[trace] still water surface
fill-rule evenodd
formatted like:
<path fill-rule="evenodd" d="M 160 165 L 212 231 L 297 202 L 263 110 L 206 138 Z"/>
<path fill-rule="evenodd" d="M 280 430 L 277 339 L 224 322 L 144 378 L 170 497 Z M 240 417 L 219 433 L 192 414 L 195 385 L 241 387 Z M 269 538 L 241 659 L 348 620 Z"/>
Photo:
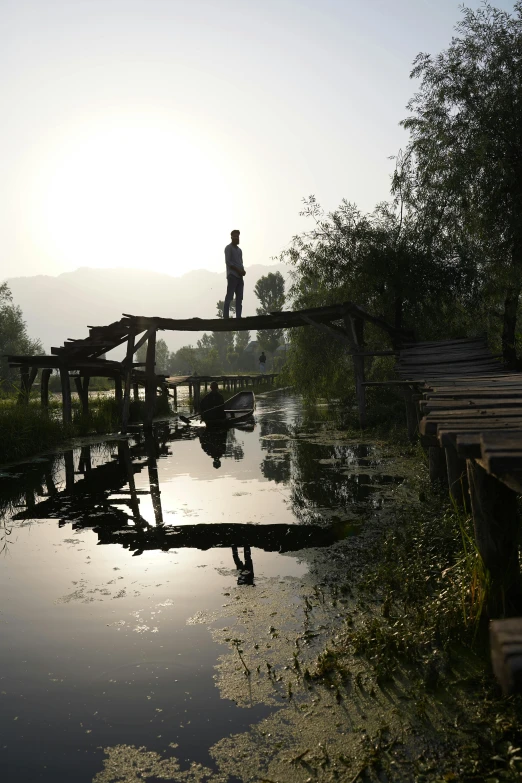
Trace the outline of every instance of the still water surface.
<path fill-rule="evenodd" d="M 143 746 L 162 753 L 174 742 L 181 762 L 196 761 L 214 767 L 207 749 L 224 736 L 243 731 L 275 708 L 257 704 L 247 710 L 220 696 L 214 678 L 215 664 L 222 650 L 203 625 L 186 623 L 197 612 L 219 609 L 232 585 L 249 590 L 269 579 L 298 580 L 307 571 L 306 548 L 325 547 L 344 536 L 356 534 L 365 512 L 386 502 L 386 487 L 401 477 L 384 475 L 374 446 L 332 440 L 338 414 L 324 406 L 306 414 L 298 398 L 284 391 L 258 396 L 255 423 L 213 434 L 202 427 L 159 426 L 152 438 L 136 434 L 128 440 L 107 440 L 0 472 L 0 549 L 0 707 L 1 713 L 0 778 L 11 783 L 72 781 L 89 783 L 102 767 L 105 747 L 121 744 Z"/>

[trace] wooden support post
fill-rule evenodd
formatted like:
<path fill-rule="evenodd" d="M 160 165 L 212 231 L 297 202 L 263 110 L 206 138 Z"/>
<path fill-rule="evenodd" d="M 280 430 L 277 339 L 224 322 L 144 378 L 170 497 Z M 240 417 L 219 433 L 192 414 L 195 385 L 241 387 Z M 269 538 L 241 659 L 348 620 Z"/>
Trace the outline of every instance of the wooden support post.
<path fill-rule="evenodd" d="M 492 664 L 494 673 L 502 688 L 503 695 L 507 697 L 515 693 L 522 693 L 522 617 L 494 620 L 490 624 L 490 644 Z"/>
<path fill-rule="evenodd" d="M 60 367 L 60 373 L 62 396 L 62 417 L 64 424 L 69 424 L 72 420 L 72 410 L 71 399 L 70 380 L 68 370 L 64 367 Z"/>
<path fill-rule="evenodd" d="M 71 450 L 64 452 L 65 479 L 66 477 L 66 491 L 69 492 L 73 490 L 74 484 L 74 452 Z"/>
<path fill-rule="evenodd" d="M 413 391 L 407 387 L 403 389 L 403 396 L 405 404 L 407 427 L 408 437 L 411 443 L 415 443 L 418 439 L 418 422 L 417 411 L 418 405 L 413 399 Z"/>
<path fill-rule="evenodd" d="M 152 424 L 155 410 L 156 396 L 156 390 L 157 382 L 155 370 L 156 360 L 156 341 L 157 329 L 152 329 L 148 338 L 147 345 L 145 375 L 146 373 L 145 386 L 145 410 L 144 425 L 148 430 L 152 429 Z"/>
<path fill-rule="evenodd" d="M 131 508 L 133 515 L 133 519 L 138 526 L 142 523 L 139 506 L 139 500 L 137 495 L 134 477 L 134 473 L 130 451 L 128 442 L 125 441 L 118 444 L 118 453 L 120 462 L 126 470 L 129 488 Z"/>
<path fill-rule="evenodd" d="M 516 493 L 490 474 L 473 460 L 467 460 L 467 466 L 476 544 L 485 567 L 489 573 L 490 582 L 486 605 L 489 617 L 513 616 L 522 610 L 522 587 L 519 563 L 519 522 Z"/>
<path fill-rule="evenodd" d="M 466 460 L 458 455 L 455 448 L 451 447 L 445 448 L 448 485 L 450 495 L 458 507 L 468 511 L 470 505 L 469 500 L 469 486 L 467 474 Z"/>
<path fill-rule="evenodd" d="M 174 406 L 176 410 L 177 408 L 177 386 L 174 386 L 173 392 L 174 396 Z"/>
<path fill-rule="evenodd" d="M 124 390 L 124 395 L 122 409 L 122 421 L 121 432 L 126 434 L 128 425 L 130 409 L 130 397 L 132 377 L 134 351 L 136 332 L 135 328 L 132 325 L 129 330 L 126 357 L 123 363 L 123 368 L 125 381 Z"/>
<path fill-rule="evenodd" d="M 121 411 L 123 401 L 123 397 L 122 376 L 119 374 L 117 374 L 114 379 L 115 383 L 115 399 L 119 406 Z"/>
<path fill-rule="evenodd" d="M 133 398 L 135 402 L 139 401 L 139 385 L 138 383 L 134 383 L 133 386 Z"/>
<path fill-rule="evenodd" d="M 155 517 L 155 522 L 157 527 L 162 526 L 163 522 L 161 500 L 161 493 L 159 485 L 159 480 L 157 467 L 156 446 L 156 442 L 152 434 L 146 435 L 146 444 L 148 459 L 147 463 L 152 503 Z"/>
<path fill-rule="evenodd" d="M 83 473 L 86 478 L 90 475 L 92 468 L 91 451 L 91 447 L 88 445 L 81 447 L 81 450 L 79 464 L 79 471 Z"/>
<path fill-rule="evenodd" d="M 443 448 L 436 446 L 430 446 L 428 449 L 429 471 L 429 477 L 431 482 L 445 484 L 447 479 L 445 452 Z"/>
<path fill-rule="evenodd" d="M 200 409 L 201 387 L 201 383 L 197 380 L 194 384 L 194 394 L 193 403 L 194 413 L 198 413 Z"/>
<path fill-rule="evenodd" d="M 364 356 L 358 354 L 364 353 L 364 320 L 358 317 L 348 316 L 344 320 L 347 333 L 349 338 L 355 377 L 356 395 L 358 407 L 360 427 L 364 429 L 366 425 L 366 412 L 365 389 L 364 383 L 365 377 Z"/>
<path fill-rule="evenodd" d="M 204 390 L 206 394 L 208 390 L 208 381 L 205 380 L 204 383 Z"/>
<path fill-rule="evenodd" d="M 82 414 L 87 417 L 89 410 L 88 404 L 89 402 L 88 391 L 90 376 L 85 376 L 83 379 L 79 376 L 75 376 L 74 379 L 78 395 L 82 409 Z"/>
<path fill-rule="evenodd" d="M 28 365 L 24 365 L 20 367 L 20 385 L 17 402 L 20 405 L 28 403 L 29 369 Z"/>
<path fill-rule="evenodd" d="M 46 368 L 41 371 L 41 406 L 47 409 L 49 404 L 49 380 L 53 369 Z"/>

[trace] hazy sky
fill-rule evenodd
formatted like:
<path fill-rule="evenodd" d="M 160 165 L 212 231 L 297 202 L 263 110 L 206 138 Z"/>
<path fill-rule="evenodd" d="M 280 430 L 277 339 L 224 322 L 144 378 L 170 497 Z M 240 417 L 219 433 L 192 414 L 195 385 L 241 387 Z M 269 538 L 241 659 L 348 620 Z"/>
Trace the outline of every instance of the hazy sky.
<path fill-rule="evenodd" d="M 56 274 L 83 266 L 149 268 L 177 275 L 194 268 L 223 269 L 223 250 L 232 228 L 240 228 L 245 263 L 269 263 L 307 223 L 298 215 L 303 197 L 313 193 L 329 211 L 345 197 L 367 211 L 388 195 L 392 163 L 387 159 L 405 145 L 406 135 L 398 125 L 415 85 L 409 78 L 412 60 L 420 50 L 434 53 L 447 46 L 460 13 L 457 0 L 155 0 L 0 0 L 0 104 L 3 110 L 0 131 L 0 246 L 3 278 L 21 275 Z M 511 11 L 514 2 L 499 0 L 493 4 Z"/>

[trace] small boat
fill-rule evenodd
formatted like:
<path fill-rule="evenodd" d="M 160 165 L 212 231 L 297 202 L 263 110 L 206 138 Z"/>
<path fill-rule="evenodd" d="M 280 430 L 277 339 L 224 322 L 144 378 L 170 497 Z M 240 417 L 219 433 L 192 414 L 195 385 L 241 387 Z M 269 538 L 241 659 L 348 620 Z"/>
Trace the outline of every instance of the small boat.
<path fill-rule="evenodd" d="M 245 420 L 252 416 L 255 408 L 255 396 L 253 392 L 249 391 L 243 391 L 234 395 L 225 402 L 225 419 L 219 419 L 209 418 L 207 421 L 203 412 L 201 418 L 207 426 L 218 427 L 223 427 L 233 426 L 237 423 Z"/>

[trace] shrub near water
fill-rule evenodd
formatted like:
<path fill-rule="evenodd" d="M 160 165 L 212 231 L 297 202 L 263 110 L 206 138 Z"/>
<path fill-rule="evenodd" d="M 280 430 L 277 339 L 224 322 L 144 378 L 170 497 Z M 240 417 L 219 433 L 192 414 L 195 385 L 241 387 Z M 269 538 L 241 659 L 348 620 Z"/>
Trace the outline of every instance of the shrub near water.
<path fill-rule="evenodd" d="M 60 419 L 48 414 L 39 407 L 31 405 L 27 406 L 18 406 L 13 400 L 2 400 L 0 404 L 0 461 L 5 462 L 11 460 L 21 459 L 27 456 L 56 446 L 65 439 L 73 434 L 73 428 L 65 426 Z"/>

